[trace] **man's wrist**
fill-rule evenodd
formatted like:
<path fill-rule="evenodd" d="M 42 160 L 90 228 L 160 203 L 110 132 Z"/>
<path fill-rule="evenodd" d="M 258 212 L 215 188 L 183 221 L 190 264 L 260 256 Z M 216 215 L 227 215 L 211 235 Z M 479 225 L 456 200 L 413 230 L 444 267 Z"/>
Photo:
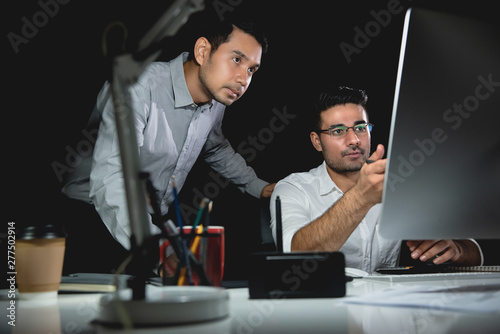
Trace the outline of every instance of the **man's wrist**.
<path fill-rule="evenodd" d="M 481 253 L 477 245 L 473 242 L 469 240 L 454 240 L 454 241 L 459 249 L 460 256 L 455 262 L 461 265 L 481 265 Z"/>
<path fill-rule="evenodd" d="M 353 203 L 356 203 L 360 210 L 365 210 L 367 211 L 377 203 L 373 203 L 370 200 L 369 196 L 368 196 L 361 191 L 356 185 L 346 192 L 344 196 L 348 196 L 349 199 L 353 201 Z"/>

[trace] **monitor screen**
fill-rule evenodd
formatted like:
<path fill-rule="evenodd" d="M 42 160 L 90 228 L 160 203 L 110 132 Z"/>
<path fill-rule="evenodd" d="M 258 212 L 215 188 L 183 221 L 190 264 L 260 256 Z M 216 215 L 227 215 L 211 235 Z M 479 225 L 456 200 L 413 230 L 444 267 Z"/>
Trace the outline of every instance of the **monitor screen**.
<path fill-rule="evenodd" d="M 404 27 L 389 141 L 380 226 L 381 235 L 391 239 L 500 238 L 500 26 L 482 20 L 424 9 L 414 8 L 407 11 Z"/>

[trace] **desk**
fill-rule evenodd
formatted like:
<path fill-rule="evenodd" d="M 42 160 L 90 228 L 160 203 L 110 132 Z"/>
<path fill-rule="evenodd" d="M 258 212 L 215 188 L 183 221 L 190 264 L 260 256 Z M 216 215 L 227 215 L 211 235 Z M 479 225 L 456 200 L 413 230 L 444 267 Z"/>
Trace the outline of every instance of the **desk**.
<path fill-rule="evenodd" d="M 224 333 L 247 334 L 270 333 L 394 333 L 500 333 L 500 313 L 490 314 L 467 312 L 459 312 L 412 307 L 385 307 L 345 303 L 346 298 L 288 299 L 267 299 L 249 300 L 247 288 L 227 289 L 230 296 L 230 316 L 222 320 L 186 326 L 168 327 L 168 333 L 180 334 L 203 333 Z M 16 327 L 8 325 L 9 318 L 3 315 L 0 326 L 0 333 L 118 333 L 122 331 L 101 327 L 91 322 L 98 317 L 100 294 L 60 294 L 57 299 L 44 305 L 38 305 L 34 302 L 16 300 Z M 500 274 L 492 274 L 479 277 L 463 276 L 458 278 L 450 276 L 445 279 L 438 277 L 422 281 L 418 280 L 402 280 L 386 278 L 363 278 L 347 283 L 347 296 L 362 296 L 391 287 L 396 287 L 420 285 L 441 287 L 481 285 L 498 287 L 500 283 Z M 7 314 L 10 301 L 7 297 L 7 290 L 2 290 L 0 301 L 0 308 Z M 134 331 L 134 333 L 166 333 L 166 328 L 150 328 Z"/>

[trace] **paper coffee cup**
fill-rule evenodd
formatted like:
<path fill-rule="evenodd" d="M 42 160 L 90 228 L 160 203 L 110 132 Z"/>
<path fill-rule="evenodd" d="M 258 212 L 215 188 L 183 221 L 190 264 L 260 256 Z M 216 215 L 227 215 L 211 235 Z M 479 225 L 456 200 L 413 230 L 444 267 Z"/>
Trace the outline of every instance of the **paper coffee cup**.
<path fill-rule="evenodd" d="M 15 260 L 17 274 L 16 279 L 19 294 L 21 299 L 44 298 L 57 296 L 57 292 L 61 281 L 62 272 L 65 248 L 65 236 L 61 229 L 57 229 L 54 225 L 45 225 L 43 226 L 29 226 L 22 229 L 16 236 Z"/>

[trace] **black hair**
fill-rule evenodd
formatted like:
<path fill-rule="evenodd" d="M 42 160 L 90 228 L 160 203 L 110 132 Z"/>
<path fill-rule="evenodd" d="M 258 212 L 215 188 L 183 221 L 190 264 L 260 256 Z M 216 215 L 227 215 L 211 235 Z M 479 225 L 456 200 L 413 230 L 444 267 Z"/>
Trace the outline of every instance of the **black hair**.
<path fill-rule="evenodd" d="M 338 86 L 340 87 L 331 88 L 323 91 L 318 94 L 315 105 L 314 110 L 313 125 L 314 131 L 319 131 L 321 124 L 321 113 L 326 110 L 335 106 L 351 103 L 362 106 L 365 111 L 368 99 L 367 93 L 363 90 L 344 86 Z"/>
<path fill-rule="evenodd" d="M 205 37 L 211 45 L 211 54 L 217 50 L 221 44 L 228 42 L 231 34 L 235 28 L 239 29 L 255 38 L 257 42 L 261 45 L 263 55 L 268 51 L 268 43 L 267 36 L 257 23 L 248 19 L 236 18 L 237 17 L 216 23 L 205 23 L 201 33 L 198 37 Z M 194 59 L 193 52 L 190 52 L 188 60 Z"/>

